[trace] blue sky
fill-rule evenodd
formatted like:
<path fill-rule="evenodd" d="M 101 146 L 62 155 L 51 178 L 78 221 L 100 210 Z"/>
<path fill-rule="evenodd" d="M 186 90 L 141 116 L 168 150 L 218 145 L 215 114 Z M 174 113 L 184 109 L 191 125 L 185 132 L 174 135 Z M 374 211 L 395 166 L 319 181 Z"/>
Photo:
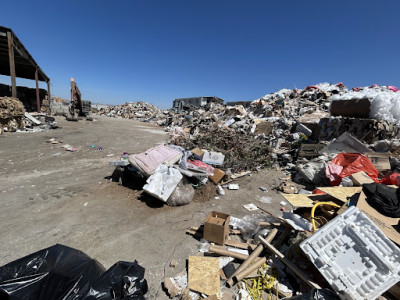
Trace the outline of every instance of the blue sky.
<path fill-rule="evenodd" d="M 52 95 L 69 98 L 70 76 L 75 78 L 84 98 L 97 102 L 116 104 L 140 100 L 149 102 L 163 108 L 170 108 L 174 98 L 196 96 L 217 96 L 228 101 L 249 101 L 283 88 L 299 88 L 325 81 L 335 83 L 342 81 L 349 87 L 369 85 L 375 83 L 382 85 L 399 85 L 400 75 L 400 62 L 399 57 L 400 1 L 299 1 L 173 0 L 97 0 L 15 1 L 2 2 L 0 25 L 12 28 L 22 42 L 51 80 Z M 34 82 L 17 78 L 17 84 L 34 87 Z M 9 84 L 9 77 L 0 76 L 0 82 Z"/>

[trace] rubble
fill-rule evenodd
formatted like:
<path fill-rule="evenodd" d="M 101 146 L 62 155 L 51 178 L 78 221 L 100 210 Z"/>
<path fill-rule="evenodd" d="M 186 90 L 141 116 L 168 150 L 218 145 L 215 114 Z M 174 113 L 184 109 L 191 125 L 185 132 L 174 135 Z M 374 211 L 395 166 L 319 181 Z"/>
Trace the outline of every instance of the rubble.
<path fill-rule="evenodd" d="M 3 131 L 14 132 L 34 132 L 41 131 L 49 129 L 54 129 L 58 127 L 55 121 L 55 119 L 43 113 L 30 113 L 26 112 L 25 108 L 21 101 L 16 98 L 8 97 L 0 97 L 0 135 Z"/>
<path fill-rule="evenodd" d="M 110 106 L 106 108 L 101 108 L 97 115 L 104 115 L 108 117 L 115 117 L 131 119 L 136 119 L 140 121 L 156 123 L 159 125 L 164 125 L 168 115 L 168 112 L 164 112 L 159 109 L 153 105 L 145 102 L 137 101 L 139 102 L 129 102 L 123 105 Z"/>
<path fill-rule="evenodd" d="M 25 109 L 22 103 L 18 99 L 9 97 L 0 97 L 0 135 L 4 129 L 7 131 L 12 132 L 25 127 L 24 118 L 25 113 Z"/>
<path fill-rule="evenodd" d="M 371 299 L 381 295 L 396 283 L 400 268 L 391 257 L 396 257 L 400 249 L 389 240 L 399 243 L 399 233 L 384 224 L 398 224 L 397 192 L 379 194 L 379 207 L 370 203 L 371 196 L 366 188 L 367 183 L 390 189 L 400 184 L 399 162 L 397 158 L 400 153 L 399 131 L 395 110 L 391 110 L 391 119 L 382 108 L 376 110 L 379 93 L 372 98 L 370 108 L 374 113 L 348 113 L 348 105 L 360 102 L 347 102 L 346 107 L 336 106 L 336 114 L 346 111 L 346 116 L 329 116 L 333 103 L 363 90 L 348 91 L 344 85 L 324 83 L 302 89 L 284 89 L 255 100 L 248 107 L 213 104 L 198 109 L 188 108 L 180 114 L 157 110 L 144 103 L 130 104 L 100 112 L 110 117 L 133 118 L 163 126 L 170 134 L 170 144 L 161 146 L 177 152 L 169 158 L 160 156 L 150 165 L 143 166 L 132 159 L 143 154 L 123 155 L 120 161 L 109 164 L 147 178 L 162 187 L 145 191 L 171 206 L 187 205 L 204 186 L 214 184 L 214 191 L 224 199 L 225 189 L 237 190 L 240 186 L 234 181 L 243 176 L 250 176 L 262 168 L 271 167 L 283 169 L 288 173 L 274 188 L 282 192 L 286 201 L 280 201 L 282 216 L 273 215 L 264 208 L 272 202 L 270 196 L 258 199 L 261 206 L 250 203 L 241 205 L 253 215 L 239 219 L 224 213 L 212 211 L 201 226 L 189 228 L 186 232 L 201 241 L 198 257 L 190 256 L 188 269 L 180 273 L 190 277 L 178 276 L 180 283 L 174 278 L 166 278 L 164 283 L 171 297 L 216 298 L 227 289 L 239 299 L 264 299 L 266 294 L 297 299 L 316 295 L 328 299 Z M 156 177 L 161 167 L 168 176 L 176 174 L 174 182 Z M 395 277 L 392 281 L 386 279 L 389 264 L 393 266 Z M 378 90 L 393 96 L 393 89 L 372 87 L 374 93 Z M 357 214 L 357 218 L 348 222 L 345 230 L 341 227 L 346 217 Z M 365 242 L 363 237 L 378 235 L 380 240 Z M 365 273 L 367 262 L 359 257 L 368 257 L 368 263 L 376 266 Z M 206 256 L 220 257 L 218 273 L 216 260 Z M 388 206 L 396 215 L 384 214 Z M 324 234 L 333 230 L 335 234 Z M 260 186 L 261 191 L 268 190 Z"/>

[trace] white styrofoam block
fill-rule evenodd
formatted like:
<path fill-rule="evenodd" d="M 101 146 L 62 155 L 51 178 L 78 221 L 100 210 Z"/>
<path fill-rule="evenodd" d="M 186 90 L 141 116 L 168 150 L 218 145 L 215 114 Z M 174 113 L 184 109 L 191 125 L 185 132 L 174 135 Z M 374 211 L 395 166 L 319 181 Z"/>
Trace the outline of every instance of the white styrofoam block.
<path fill-rule="evenodd" d="M 343 213 L 332 220 L 311 236 L 300 244 L 301 248 L 340 297 L 342 299 L 375 299 L 400 280 L 400 249 L 390 240 L 384 234 L 367 216 L 356 207 L 352 206 Z"/>

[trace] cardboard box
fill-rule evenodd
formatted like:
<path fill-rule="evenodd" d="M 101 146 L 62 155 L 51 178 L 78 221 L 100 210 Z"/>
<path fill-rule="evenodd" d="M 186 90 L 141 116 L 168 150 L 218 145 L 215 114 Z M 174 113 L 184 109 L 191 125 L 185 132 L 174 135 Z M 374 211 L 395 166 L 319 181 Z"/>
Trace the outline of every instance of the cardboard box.
<path fill-rule="evenodd" d="M 352 179 L 354 187 L 355 186 L 362 186 L 362 184 L 373 183 L 374 181 L 370 178 L 366 172 L 362 171 L 361 172 L 355 173 L 350 176 L 351 180 Z"/>
<path fill-rule="evenodd" d="M 389 170 L 391 169 L 390 162 L 390 157 L 391 153 L 389 152 L 382 153 L 374 152 L 367 152 L 369 153 L 365 153 L 365 154 L 370 160 L 375 167 L 379 172 Z"/>
<path fill-rule="evenodd" d="M 206 150 L 203 150 L 204 153 L 202 157 L 202 160 L 204 163 L 216 165 L 222 165 L 224 161 L 225 155 L 219 152 L 214 152 Z"/>
<path fill-rule="evenodd" d="M 220 245 L 224 245 L 226 240 L 229 235 L 229 230 L 230 216 L 226 214 L 214 211 L 209 214 L 205 220 L 204 225 L 203 239 L 214 242 Z"/>
<path fill-rule="evenodd" d="M 214 168 L 203 162 L 199 160 L 187 160 L 187 165 L 189 170 L 197 170 L 206 172 L 208 174 L 213 174 L 214 172 Z"/>
<path fill-rule="evenodd" d="M 202 159 L 204 152 L 205 151 L 203 151 L 199 148 L 193 148 L 195 149 L 191 150 L 192 153 L 196 159 L 202 160 Z"/>
<path fill-rule="evenodd" d="M 222 179 L 225 175 L 225 172 L 219 169 L 215 168 L 214 168 L 213 172 L 213 176 L 210 176 L 209 178 L 213 183 L 218 184 Z"/>
<path fill-rule="evenodd" d="M 400 246 L 400 233 L 397 228 L 400 221 L 400 218 L 393 218 L 385 216 L 381 214 L 367 203 L 365 193 L 361 192 L 359 199 L 357 203 L 357 207 L 367 215 L 383 232 L 387 237 Z"/>

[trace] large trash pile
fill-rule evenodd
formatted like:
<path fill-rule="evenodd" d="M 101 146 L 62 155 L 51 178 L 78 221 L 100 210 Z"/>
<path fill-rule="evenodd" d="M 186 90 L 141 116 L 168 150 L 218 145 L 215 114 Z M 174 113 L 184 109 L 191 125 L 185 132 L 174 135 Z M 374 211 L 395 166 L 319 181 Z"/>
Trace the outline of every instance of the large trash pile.
<path fill-rule="evenodd" d="M 139 154 L 124 154 L 119 161 L 110 162 L 111 165 L 145 179 L 144 192 L 172 207 L 188 204 L 204 186 L 214 184 L 216 192 L 223 198 L 226 189 L 239 189 L 236 179 L 263 167 L 272 166 L 285 170 L 288 176 L 275 188 L 292 208 L 282 210 L 282 215 L 275 215 L 267 210 L 268 202 L 247 209 L 256 213 L 240 219 L 222 212 L 212 211 L 202 223 L 185 231 L 200 241 L 199 252 L 188 258 L 187 268 L 173 277 L 165 278 L 163 285 L 170 298 L 195 299 L 284 299 L 374 299 L 384 294 L 386 299 L 399 298 L 399 287 L 395 285 L 400 279 L 400 232 L 396 228 L 400 220 L 400 199 L 398 187 L 400 183 L 400 143 L 397 122 L 397 92 L 394 87 L 371 87 L 349 91 L 342 83 L 335 85 L 324 83 L 302 89 L 285 89 L 253 101 L 249 107 L 214 105 L 185 111 L 181 114 L 163 113 L 157 115 L 157 124 L 165 126 L 171 137 L 169 145 L 161 145 Z"/>
<path fill-rule="evenodd" d="M 391 139 L 399 136 L 399 129 L 396 125 L 396 105 L 384 106 L 393 114 L 389 116 L 384 110 L 382 100 L 388 95 L 392 95 L 391 102 L 397 95 L 393 87 L 382 87 L 374 86 L 350 91 L 341 83 L 336 84 L 322 83 L 301 89 L 283 89 L 253 101 L 249 107 L 245 108 L 241 105 L 231 106 L 226 106 L 214 103 L 200 108 L 192 108 L 180 113 L 175 113 L 171 111 L 162 111 L 145 102 L 128 103 L 100 110 L 99 114 L 111 117 L 132 118 L 162 126 L 170 133 L 172 143 L 187 149 L 197 148 L 224 153 L 226 158 L 225 167 L 237 172 L 252 170 L 277 163 L 280 167 L 292 166 L 302 149 L 302 145 L 315 144 L 322 142 L 328 143 L 345 132 L 349 132 L 358 139 L 369 144 L 381 139 Z M 346 99 L 363 98 L 366 92 L 373 101 L 365 113 L 361 113 L 359 102 L 339 101 L 339 99 Z M 330 105 L 338 102 L 342 105 Z"/>
<path fill-rule="evenodd" d="M 129 102 L 122 105 L 110 106 L 105 108 L 101 108 L 97 115 L 104 115 L 108 117 L 115 117 L 131 119 L 136 119 L 140 121 L 147 122 L 151 122 L 155 123 L 161 119 L 160 125 L 165 122 L 168 112 L 164 112 L 153 105 L 142 101 L 136 102 Z"/>
<path fill-rule="evenodd" d="M 25 109 L 22 103 L 18 99 L 9 97 L 0 97 L 0 134 L 3 133 L 4 129 L 7 131 L 15 131 L 21 128 L 25 128 L 24 117 L 25 113 Z"/>
<path fill-rule="evenodd" d="M 8 97 L 0 97 L 0 135 L 4 132 L 36 132 L 45 130 L 58 128 L 54 118 L 49 116 L 44 113 L 29 113 L 25 111 L 25 108 L 21 101 L 16 98 Z"/>
<path fill-rule="evenodd" d="M 367 110 L 367 117 L 379 120 L 385 120 L 393 123 L 400 124 L 400 94 L 395 86 L 383 86 L 373 85 L 369 87 L 358 87 L 341 94 L 333 95 L 331 99 L 333 101 L 347 101 L 354 102 L 359 101 L 359 104 L 365 98 L 367 105 L 363 105 L 369 112 Z M 357 109 L 361 109 L 359 105 Z"/>

